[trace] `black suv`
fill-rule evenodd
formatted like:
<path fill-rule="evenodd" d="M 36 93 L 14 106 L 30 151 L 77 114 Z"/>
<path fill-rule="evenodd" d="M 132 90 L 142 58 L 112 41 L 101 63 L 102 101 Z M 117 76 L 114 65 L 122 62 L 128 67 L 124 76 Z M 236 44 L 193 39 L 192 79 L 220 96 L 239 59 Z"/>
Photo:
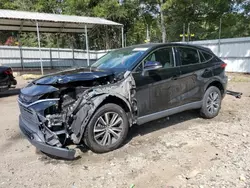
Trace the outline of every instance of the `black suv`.
<path fill-rule="evenodd" d="M 12 87 L 13 89 L 16 86 L 17 82 L 15 79 L 14 75 L 13 77 L 13 72 L 11 68 L 10 67 L 0 66 L 0 92 L 2 92 L 7 90 Z"/>
<path fill-rule="evenodd" d="M 44 153 L 69 159 L 74 159 L 75 150 L 66 148 L 69 144 L 85 145 L 93 151 L 99 153 L 107 152 L 116 149 L 123 143 L 127 136 L 129 128 L 134 124 L 141 124 L 190 109 L 200 109 L 201 116 L 205 118 L 212 118 L 218 115 L 221 106 L 221 102 L 226 92 L 227 78 L 225 71 L 226 64 L 212 53 L 208 48 L 183 44 L 169 43 L 171 44 L 147 44 L 129 47 L 112 51 L 101 58 L 91 66 L 86 68 L 73 69 L 45 76 L 32 82 L 26 87 L 22 89 L 18 99 L 21 113 L 20 118 L 20 128 L 32 144 Z"/>

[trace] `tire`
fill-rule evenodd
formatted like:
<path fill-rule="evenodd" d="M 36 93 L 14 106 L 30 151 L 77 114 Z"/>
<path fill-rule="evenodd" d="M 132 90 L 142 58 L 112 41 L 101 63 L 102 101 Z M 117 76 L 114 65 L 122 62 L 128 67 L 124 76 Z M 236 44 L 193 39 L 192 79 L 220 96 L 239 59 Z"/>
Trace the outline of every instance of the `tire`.
<path fill-rule="evenodd" d="M 203 118 L 209 119 L 213 118 L 217 116 L 220 110 L 221 106 L 222 99 L 220 90 L 216 87 L 214 86 L 212 86 L 208 88 L 204 95 L 202 104 L 202 108 L 200 109 L 200 113 Z"/>
<path fill-rule="evenodd" d="M 87 127 L 86 128 L 84 135 L 84 140 L 85 144 L 89 147 L 89 149 L 96 153 L 103 153 L 111 151 L 116 149 L 122 145 L 122 144 L 125 140 L 127 136 L 129 128 L 129 124 L 127 116 L 124 110 L 119 106 L 115 104 L 111 103 L 102 106 L 97 110 L 91 119 Z"/>

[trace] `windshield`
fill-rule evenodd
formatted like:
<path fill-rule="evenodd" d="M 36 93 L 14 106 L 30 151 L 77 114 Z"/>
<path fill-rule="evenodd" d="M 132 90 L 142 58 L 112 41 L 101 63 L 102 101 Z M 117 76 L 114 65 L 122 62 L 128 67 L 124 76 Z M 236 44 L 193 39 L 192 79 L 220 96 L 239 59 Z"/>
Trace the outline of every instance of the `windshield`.
<path fill-rule="evenodd" d="M 122 69 L 127 70 L 132 66 L 133 66 L 135 62 L 147 49 L 145 48 L 123 48 L 125 49 L 121 49 L 109 52 L 109 53 L 101 58 L 91 66 L 91 67 L 99 69 Z"/>

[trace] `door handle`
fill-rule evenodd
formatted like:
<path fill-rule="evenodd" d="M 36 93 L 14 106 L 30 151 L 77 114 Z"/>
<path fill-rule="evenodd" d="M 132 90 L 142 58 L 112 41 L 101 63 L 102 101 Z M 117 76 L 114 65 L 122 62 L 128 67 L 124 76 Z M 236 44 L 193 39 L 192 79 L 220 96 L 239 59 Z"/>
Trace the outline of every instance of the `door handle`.
<path fill-rule="evenodd" d="M 179 75 L 175 75 L 170 79 L 173 80 L 177 80 L 179 77 Z"/>

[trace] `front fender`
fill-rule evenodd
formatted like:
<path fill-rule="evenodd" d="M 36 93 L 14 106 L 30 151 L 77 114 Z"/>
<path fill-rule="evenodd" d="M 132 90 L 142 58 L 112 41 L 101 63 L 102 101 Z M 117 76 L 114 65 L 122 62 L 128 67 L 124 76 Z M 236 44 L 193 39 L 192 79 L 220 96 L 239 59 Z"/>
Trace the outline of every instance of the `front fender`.
<path fill-rule="evenodd" d="M 127 100 L 122 96 L 118 94 L 110 93 L 104 93 L 102 94 L 98 94 L 98 95 L 91 98 L 89 100 L 82 104 L 82 105 L 77 113 L 75 114 L 73 123 L 71 124 L 71 128 L 73 133 L 71 137 L 72 137 L 72 139 L 75 144 L 79 144 L 86 127 L 94 114 L 96 111 L 98 109 L 105 99 L 111 96 L 114 97 L 116 97 L 124 101 L 131 112 L 131 106 Z"/>
<path fill-rule="evenodd" d="M 122 80 L 116 83 L 98 87 L 92 88 L 84 93 L 80 98 L 77 103 L 76 108 L 74 108 L 74 112 L 68 115 L 72 116 L 73 120 L 71 124 L 71 128 L 72 132 L 71 137 L 74 143 L 79 144 L 81 140 L 86 127 L 95 112 L 106 98 L 111 97 L 109 96 L 116 97 L 122 100 L 127 106 L 130 112 L 134 111 L 132 107 L 132 105 L 136 101 L 135 96 L 135 82 L 132 76 L 130 75 L 123 80 Z M 133 118 L 131 114 L 132 120 Z"/>

